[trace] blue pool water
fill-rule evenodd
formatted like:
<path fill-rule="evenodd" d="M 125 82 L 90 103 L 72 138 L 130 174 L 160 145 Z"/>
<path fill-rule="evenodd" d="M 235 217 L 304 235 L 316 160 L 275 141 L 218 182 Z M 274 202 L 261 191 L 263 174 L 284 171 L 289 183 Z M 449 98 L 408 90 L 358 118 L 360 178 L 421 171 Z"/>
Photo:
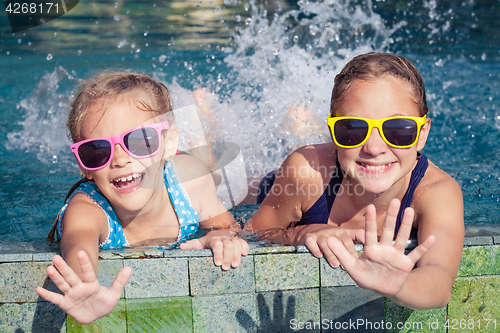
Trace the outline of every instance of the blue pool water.
<path fill-rule="evenodd" d="M 496 224 L 500 198 L 500 109 L 500 1 L 366 1 L 333 0 L 321 2 L 265 2 L 220 0 L 192 2 L 134 1 L 127 2 L 81 1 L 70 13 L 39 27 L 12 34 L 5 12 L 0 13 L 0 219 L 0 244 L 25 241 L 38 242 L 45 238 L 69 188 L 80 177 L 71 153 L 64 123 L 73 86 L 91 73 L 108 68 L 141 70 L 165 81 L 175 96 L 189 96 L 188 92 L 202 86 L 217 96 L 211 118 L 202 120 L 206 131 L 210 128 L 211 140 L 238 143 L 244 156 L 248 177 L 256 177 L 278 166 L 286 155 L 299 145 L 328 141 L 326 131 L 313 131 L 300 136 L 282 125 L 288 107 L 303 103 L 321 119 L 326 119 L 334 76 L 352 56 L 370 51 L 388 51 L 406 56 L 416 64 L 426 82 L 432 129 L 424 154 L 458 181 L 463 191 L 466 224 Z M 174 108 L 188 104 L 189 99 L 177 98 Z"/>

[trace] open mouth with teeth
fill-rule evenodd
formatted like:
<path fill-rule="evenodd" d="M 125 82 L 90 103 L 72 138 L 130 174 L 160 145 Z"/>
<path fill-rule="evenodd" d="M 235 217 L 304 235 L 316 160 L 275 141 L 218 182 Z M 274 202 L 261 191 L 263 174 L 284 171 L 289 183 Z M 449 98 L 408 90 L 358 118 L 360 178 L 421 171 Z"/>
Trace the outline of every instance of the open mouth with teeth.
<path fill-rule="evenodd" d="M 124 177 L 120 177 L 113 180 L 112 179 L 112 184 L 117 188 L 119 189 L 126 188 L 138 185 L 142 182 L 144 175 L 143 173 L 139 174 L 135 174 Z"/>
<path fill-rule="evenodd" d="M 389 164 L 377 165 L 372 165 L 359 162 L 356 163 L 367 170 L 374 171 L 381 171 L 389 167 L 395 163 L 396 162 L 387 163 Z"/>

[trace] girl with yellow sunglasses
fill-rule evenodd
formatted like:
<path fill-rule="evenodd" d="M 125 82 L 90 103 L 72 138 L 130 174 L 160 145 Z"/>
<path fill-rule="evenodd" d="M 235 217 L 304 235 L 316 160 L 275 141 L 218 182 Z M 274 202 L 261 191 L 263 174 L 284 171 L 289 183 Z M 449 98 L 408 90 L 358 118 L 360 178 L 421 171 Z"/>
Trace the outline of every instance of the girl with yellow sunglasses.
<path fill-rule="evenodd" d="M 294 245 L 305 244 L 316 258 L 325 256 L 332 267 L 342 266 L 359 286 L 375 291 L 400 304 L 417 309 L 443 307 L 448 303 L 461 258 L 464 234 L 463 201 L 460 188 L 456 181 L 426 158 L 421 152 L 425 145 L 431 125 L 427 115 L 428 110 L 423 79 L 413 64 L 405 58 L 389 54 L 371 53 L 353 58 L 335 78 L 331 101 L 331 113 L 327 121 L 333 142 L 299 148 L 286 159 L 276 174 L 273 184 L 250 223 L 252 231 L 268 230 L 266 236 L 283 243 Z M 418 239 L 418 247 L 405 256 L 405 249 L 410 233 Z M 354 246 L 355 241 L 364 244 L 363 252 L 359 257 Z"/>

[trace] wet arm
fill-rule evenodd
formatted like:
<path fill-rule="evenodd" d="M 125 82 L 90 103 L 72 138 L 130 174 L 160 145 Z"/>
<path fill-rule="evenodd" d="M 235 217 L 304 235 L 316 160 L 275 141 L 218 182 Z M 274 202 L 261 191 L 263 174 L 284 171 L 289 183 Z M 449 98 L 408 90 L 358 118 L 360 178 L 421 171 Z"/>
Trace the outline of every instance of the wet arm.
<path fill-rule="evenodd" d="M 388 297 L 397 303 L 417 309 L 443 307 L 448 303 L 451 296 L 451 291 L 459 266 L 463 249 L 464 231 L 462 195 L 459 186 L 451 180 L 443 186 L 427 190 L 428 194 L 421 197 L 419 205 L 424 209 L 418 225 L 418 240 L 424 240 L 431 235 L 436 236 L 436 241 L 430 249 L 417 263 L 417 268 L 412 271 L 402 289 L 395 295 Z"/>
<path fill-rule="evenodd" d="M 78 252 L 82 250 L 86 252 L 93 269 L 97 274 L 97 264 L 99 248 L 99 240 L 102 234 L 108 230 L 105 227 L 107 224 L 105 215 L 99 207 L 93 203 L 88 201 L 84 197 L 82 201 L 76 196 L 69 205 L 63 219 L 61 245 L 61 250 L 63 258 L 71 269 L 72 268 L 81 279 L 83 278 L 80 263 L 77 257 Z"/>

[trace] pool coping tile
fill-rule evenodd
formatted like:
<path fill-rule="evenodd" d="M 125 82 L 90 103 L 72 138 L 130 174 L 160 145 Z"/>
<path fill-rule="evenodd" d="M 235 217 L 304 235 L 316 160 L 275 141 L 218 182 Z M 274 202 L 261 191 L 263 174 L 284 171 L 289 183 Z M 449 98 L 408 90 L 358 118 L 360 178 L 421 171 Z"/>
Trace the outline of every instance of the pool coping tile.
<path fill-rule="evenodd" d="M 493 240 L 492 236 L 479 236 L 475 237 L 466 237 L 464 240 L 464 246 L 480 246 L 493 245 Z"/>
<path fill-rule="evenodd" d="M 16 254 L 12 253 L 14 254 L 0 254 L 0 263 L 15 262 L 28 262 L 33 261 L 33 253 L 22 253 Z"/>
<path fill-rule="evenodd" d="M 283 254 L 254 255 L 255 275 L 256 292 L 261 292 L 281 290 L 288 290 L 310 288 L 317 288 L 320 286 L 319 275 L 319 260 L 311 254 L 305 253 L 287 253 Z"/>
<path fill-rule="evenodd" d="M 124 266 L 130 266 L 133 270 L 131 278 L 125 287 L 125 297 L 128 299 L 137 298 L 160 297 L 185 296 L 189 295 L 188 258 L 147 258 L 145 259 L 124 259 Z"/>
<path fill-rule="evenodd" d="M 220 267 L 215 265 L 212 257 L 193 258 L 189 258 L 189 275 L 190 295 L 194 296 L 201 295 L 208 295 L 255 292 L 254 264 L 252 255 L 248 257 L 242 257 L 240 264 L 237 268 L 231 268 L 225 271 Z"/>

